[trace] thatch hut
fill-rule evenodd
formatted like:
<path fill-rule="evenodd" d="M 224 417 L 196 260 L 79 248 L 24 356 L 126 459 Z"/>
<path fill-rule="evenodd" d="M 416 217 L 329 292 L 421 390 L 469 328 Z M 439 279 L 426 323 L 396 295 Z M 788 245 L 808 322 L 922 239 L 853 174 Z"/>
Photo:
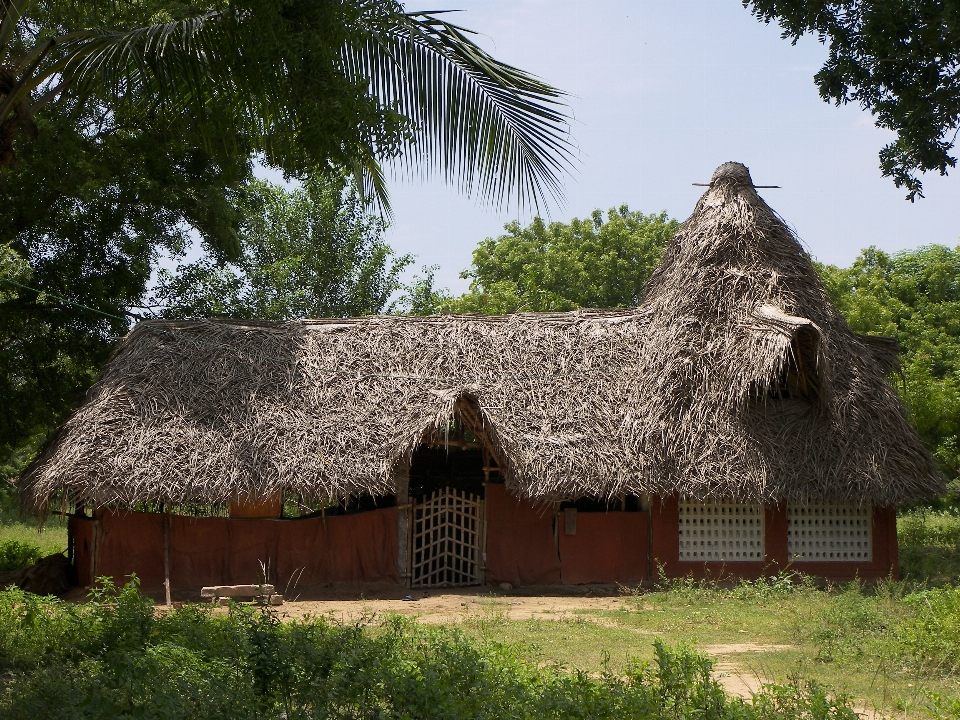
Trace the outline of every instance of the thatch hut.
<path fill-rule="evenodd" d="M 263 561 L 281 583 L 297 572 L 303 582 L 390 580 L 413 586 L 500 583 L 642 582 L 659 566 L 669 575 L 724 573 L 751 578 L 787 566 L 832 578 L 885 576 L 897 572 L 895 507 L 942 491 L 942 481 L 907 417 L 889 378 L 898 366 L 895 340 L 855 335 L 829 301 L 810 259 L 789 229 L 758 195 L 746 167 L 731 162 L 719 167 L 692 215 L 671 242 L 639 308 L 500 316 L 374 317 L 270 323 L 213 320 L 139 323 L 119 345 L 100 380 L 21 483 L 24 500 L 41 509 L 52 502 L 71 507 L 72 552 L 81 578 L 137 572 L 147 588 L 168 579 L 179 588 L 253 580 Z"/>

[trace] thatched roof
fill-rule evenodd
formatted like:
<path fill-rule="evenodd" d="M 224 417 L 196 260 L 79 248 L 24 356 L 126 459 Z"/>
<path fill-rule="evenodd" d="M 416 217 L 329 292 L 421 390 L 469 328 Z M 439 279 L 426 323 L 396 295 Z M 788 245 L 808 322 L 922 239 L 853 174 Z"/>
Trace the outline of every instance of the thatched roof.
<path fill-rule="evenodd" d="M 279 489 L 324 498 L 393 493 L 393 468 L 427 437 L 455 418 L 483 436 L 503 467 L 505 481 L 523 495 L 539 499 L 675 493 L 699 498 L 805 502 L 819 499 L 894 504 L 941 492 L 942 480 L 908 420 L 887 375 L 896 365 L 896 342 L 854 335 L 829 301 L 806 251 L 756 192 L 745 166 L 729 163 L 718 169 L 694 212 L 671 243 L 638 309 L 499 316 L 374 317 L 270 323 L 222 321 L 143 322 L 121 342 L 101 379 L 23 481 L 28 500 L 38 505 L 61 488 L 75 501 L 129 504 L 137 501 L 222 502 L 238 494 L 267 495 Z"/>

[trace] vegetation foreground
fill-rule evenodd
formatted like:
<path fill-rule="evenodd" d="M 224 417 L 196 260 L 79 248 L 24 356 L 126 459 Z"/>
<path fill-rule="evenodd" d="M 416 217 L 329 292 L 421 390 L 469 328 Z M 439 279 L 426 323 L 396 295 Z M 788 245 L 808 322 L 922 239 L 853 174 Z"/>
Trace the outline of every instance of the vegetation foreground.
<path fill-rule="evenodd" d="M 876 707 L 901 717 L 960 717 L 956 678 L 960 662 L 960 590 L 950 587 L 899 595 L 896 583 L 868 593 L 856 586 L 829 593 L 780 577 L 723 590 L 684 583 L 626 600 L 621 610 L 548 620 L 510 621 L 493 600 L 461 623 L 432 626 L 394 615 L 341 624 L 320 615 L 283 623 L 268 611 L 234 604 L 227 612 L 204 604 L 159 611 L 131 585 L 96 590 L 88 604 L 74 604 L 8 589 L 0 593 L 0 716 L 7 718 L 503 718 L 855 718 L 859 709 Z M 682 635 L 708 642 L 747 626 L 754 642 L 778 641 L 786 631 L 797 642 L 787 654 L 765 658 L 766 669 L 786 679 L 780 684 L 766 684 L 748 700 L 730 696 L 717 679 L 714 661 L 682 642 L 672 647 L 660 637 L 642 634 L 645 625 L 670 640 Z M 866 674 L 886 699 L 829 691 L 831 679 L 860 691 Z M 803 664 L 803 648 L 816 646 L 818 668 Z M 641 657 L 612 658 L 605 649 L 636 650 Z M 632 631 L 637 636 L 626 649 L 615 642 Z M 578 667 L 556 661 L 572 654 Z M 919 682 L 923 692 L 909 692 Z"/>
<path fill-rule="evenodd" d="M 250 606 L 234 606 L 227 612 L 207 606 L 189 606 L 169 611 L 157 609 L 131 585 L 121 589 L 101 588 L 85 605 L 41 598 L 12 589 L 0 592 L 0 716 L 5 718 L 192 717 L 381 718 L 519 717 L 780 718 L 855 718 L 855 711 L 879 709 L 886 717 L 960 717 L 960 588 L 954 586 L 960 567 L 960 517 L 952 508 L 907 511 L 899 520 L 904 582 L 824 588 L 790 573 L 730 588 L 666 580 L 654 591 L 626 594 L 612 610 L 584 610 L 512 620 L 510 610 L 519 598 L 478 596 L 461 618 L 432 626 L 396 616 L 370 616 L 344 623 L 318 616 L 286 622 Z M 0 534 L 0 563 L 21 564 L 31 537 L 8 518 Z M 725 673 L 776 681 L 748 700 L 730 696 L 719 681 Z M 40 536 L 52 548 L 61 535 L 53 525 Z M 724 657 L 719 668 L 707 654 Z"/>
<path fill-rule="evenodd" d="M 855 718 L 845 698 L 830 698 L 815 684 L 767 686 L 748 703 L 728 696 L 711 676 L 711 661 L 685 648 L 671 649 L 656 640 L 655 663 L 633 662 L 621 673 L 574 671 L 525 659 L 520 645 L 473 639 L 456 628 L 426 627 L 393 615 L 376 624 L 341 625 L 317 617 L 283 624 L 267 612 L 236 606 L 224 615 L 197 604 L 158 614 L 132 583 L 115 593 L 103 589 L 88 604 L 76 605 L 8 590 L 0 594 L 0 663 L 5 674 L 0 711 L 5 718 L 107 718 L 126 717 L 181 718 L 532 718 Z"/>

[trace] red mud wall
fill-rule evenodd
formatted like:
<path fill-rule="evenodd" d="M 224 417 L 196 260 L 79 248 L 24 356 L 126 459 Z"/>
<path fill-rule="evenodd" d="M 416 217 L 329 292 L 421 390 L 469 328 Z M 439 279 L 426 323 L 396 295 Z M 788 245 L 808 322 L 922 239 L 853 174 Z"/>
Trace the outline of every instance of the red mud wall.
<path fill-rule="evenodd" d="M 647 558 L 648 540 L 648 515 L 643 512 L 582 512 L 577 514 L 576 535 L 566 535 L 562 523 L 559 534 L 559 546 L 561 561 L 561 579 L 563 584 L 600 583 L 638 583 L 648 578 Z"/>
<path fill-rule="evenodd" d="M 268 564 L 271 581 L 282 589 L 294 573 L 302 568 L 299 584 L 357 581 L 397 581 L 397 509 L 387 508 L 351 515 L 290 520 L 171 517 L 169 535 L 171 587 L 180 590 L 197 590 L 205 585 L 254 583 L 262 579 L 261 562 Z M 120 584 L 128 574 L 136 572 L 145 591 L 160 589 L 163 582 L 163 515 L 143 513 L 102 513 L 99 518 L 101 527 L 95 572 L 97 576 L 111 576 Z M 77 547 L 78 575 L 83 576 L 79 541 Z M 78 520 L 78 539 L 81 526 L 94 522 Z M 88 569 L 85 584 L 90 584 Z"/>
<path fill-rule="evenodd" d="M 561 583 L 560 561 L 554 536 L 552 512 L 546 508 L 536 508 L 529 501 L 520 499 L 508 493 L 502 484 L 487 484 L 486 491 L 487 544 L 485 565 L 487 582 L 495 584 L 509 582 L 518 585 L 545 585 Z"/>
<path fill-rule="evenodd" d="M 899 576 L 895 508 L 873 508 L 873 561 L 868 563 L 826 562 L 789 562 L 787 547 L 787 512 L 785 506 L 765 508 L 765 562 L 714 562 L 700 563 L 679 561 L 679 518 L 677 497 L 654 500 L 651 510 L 653 573 L 661 566 L 666 575 L 672 577 L 691 576 L 697 578 L 728 578 L 738 577 L 753 579 L 778 572 L 786 568 L 838 581 L 851 580 L 858 577 L 865 580 L 876 580 L 892 574 L 895 579 Z"/>

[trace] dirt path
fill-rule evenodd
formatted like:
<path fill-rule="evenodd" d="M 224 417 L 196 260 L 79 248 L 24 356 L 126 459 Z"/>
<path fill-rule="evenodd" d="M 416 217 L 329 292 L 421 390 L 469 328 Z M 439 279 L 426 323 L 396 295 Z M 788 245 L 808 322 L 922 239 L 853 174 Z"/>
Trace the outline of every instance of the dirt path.
<path fill-rule="evenodd" d="M 748 699 L 760 689 L 761 685 L 770 681 L 755 664 L 752 668 L 748 659 L 741 659 L 737 656 L 760 654 L 782 650 L 788 650 L 794 646 L 788 645 L 739 643 L 702 646 L 700 650 L 716 658 L 717 662 L 714 668 L 714 676 L 729 694 Z M 854 705 L 853 710 L 864 720 L 883 720 L 884 716 L 875 711 Z"/>
<path fill-rule="evenodd" d="M 559 590 L 554 594 L 527 596 L 518 591 L 506 592 L 475 588 L 434 593 L 429 591 L 397 591 L 394 585 L 382 590 L 365 588 L 361 596 L 351 599 L 324 597 L 321 591 L 307 589 L 293 600 L 278 608 L 279 618 L 290 619 L 313 615 L 325 615 L 343 622 L 354 622 L 365 617 L 392 613 L 417 617 L 420 622 L 431 624 L 455 623 L 476 612 L 496 612 L 511 620 L 525 620 L 535 618 L 558 619 L 580 610 L 616 610 L 624 607 L 624 599 L 615 593 L 615 589 L 594 589 L 587 593 L 573 594 L 566 590 Z"/>

